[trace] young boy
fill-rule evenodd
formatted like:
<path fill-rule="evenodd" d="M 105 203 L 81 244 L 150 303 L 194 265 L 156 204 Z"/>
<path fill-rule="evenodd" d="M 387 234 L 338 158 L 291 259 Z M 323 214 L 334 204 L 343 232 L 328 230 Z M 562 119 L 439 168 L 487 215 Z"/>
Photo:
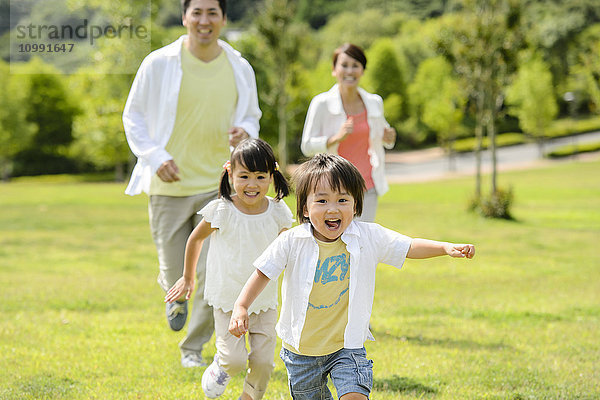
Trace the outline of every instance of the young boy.
<path fill-rule="evenodd" d="M 372 386 L 372 361 L 367 358 L 363 342 L 374 339 L 369 330 L 369 323 L 374 296 L 375 272 L 378 262 L 400 267 L 406 258 L 426 258 L 444 255 L 461 258 L 473 258 L 475 251 L 473 244 L 455 244 L 422 239 L 412 239 L 376 224 L 354 221 L 362 212 L 364 181 L 360 173 L 351 163 L 339 156 L 328 154 L 318 154 L 300 166 L 294 175 L 297 200 L 297 215 L 302 224 L 281 234 L 254 263 L 256 270 L 247 282 L 235 303 L 228 331 L 238 338 L 248 330 L 248 308 L 270 280 L 276 279 L 285 268 L 282 286 L 282 305 L 277 331 L 284 344 L 280 355 L 287 369 L 291 393 L 294 399 L 332 399 L 331 393 L 327 387 L 327 379 L 330 375 L 339 397 L 344 400 L 368 399 Z"/>

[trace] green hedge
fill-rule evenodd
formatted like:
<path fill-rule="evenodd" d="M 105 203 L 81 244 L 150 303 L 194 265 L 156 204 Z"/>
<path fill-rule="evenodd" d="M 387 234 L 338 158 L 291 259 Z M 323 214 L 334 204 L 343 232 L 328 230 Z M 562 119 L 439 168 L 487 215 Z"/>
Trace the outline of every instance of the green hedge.
<path fill-rule="evenodd" d="M 600 131 L 600 116 L 594 117 L 582 120 L 567 118 L 554 121 L 547 131 L 545 138 L 548 139 L 569 136 L 581 133 L 596 131 Z M 516 132 L 510 132 L 497 135 L 496 140 L 497 147 L 501 147 L 526 143 L 535 140 L 528 135 Z M 468 138 L 460 139 L 455 141 L 453 147 L 457 153 L 474 151 L 476 142 L 473 136 Z M 484 150 L 489 147 L 489 138 L 484 137 L 482 145 Z"/>
<path fill-rule="evenodd" d="M 569 136 L 575 134 L 600 130 L 600 116 L 593 117 L 583 120 L 579 120 L 568 118 L 554 121 L 551 127 L 546 131 L 546 137 L 551 138 Z"/>
<path fill-rule="evenodd" d="M 513 145 L 526 143 L 528 141 L 526 136 L 521 133 L 504 133 L 496 136 L 496 146 L 501 147 Z M 476 140 L 474 136 L 469 138 L 461 139 L 455 141 L 453 147 L 455 152 L 469 152 L 475 150 Z M 484 137 L 482 143 L 483 149 L 487 149 L 490 141 L 488 137 Z"/>
<path fill-rule="evenodd" d="M 600 151 L 600 142 L 594 142 L 596 143 L 579 144 L 575 145 L 575 144 L 566 145 L 546 154 L 547 157 L 552 158 L 559 158 L 566 157 L 577 154 Z"/>

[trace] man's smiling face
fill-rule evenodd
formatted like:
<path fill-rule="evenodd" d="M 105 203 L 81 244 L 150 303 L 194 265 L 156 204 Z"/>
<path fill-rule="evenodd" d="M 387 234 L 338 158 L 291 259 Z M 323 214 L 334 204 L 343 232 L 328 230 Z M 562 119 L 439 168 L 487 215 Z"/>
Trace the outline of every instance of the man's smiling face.
<path fill-rule="evenodd" d="M 182 18 L 183 24 L 187 29 L 189 40 L 198 45 L 207 46 L 216 43 L 222 29 L 226 23 L 226 19 L 221 9 L 217 0 L 192 0 Z"/>

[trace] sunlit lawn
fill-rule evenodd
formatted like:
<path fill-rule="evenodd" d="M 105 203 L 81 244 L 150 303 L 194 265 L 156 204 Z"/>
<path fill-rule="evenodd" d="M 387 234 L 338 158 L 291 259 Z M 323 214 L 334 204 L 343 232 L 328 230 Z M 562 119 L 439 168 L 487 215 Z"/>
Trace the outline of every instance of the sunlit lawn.
<path fill-rule="evenodd" d="M 374 361 L 375 388 L 372 399 L 600 399 L 600 161 L 561 163 L 542 169 L 504 173 L 499 177 L 502 187 L 512 186 L 515 196 L 514 221 L 486 220 L 465 210 L 474 185 L 471 178 L 419 184 L 396 185 L 381 199 L 378 221 L 407 235 L 476 244 L 478 253 L 473 261 L 444 258 L 407 261 L 402 271 L 386 266 L 379 268 L 372 326 L 377 341 L 367 343 L 368 354 Z M 157 271 L 155 252 L 148 228 L 146 197 L 125 197 L 123 184 L 75 182 L 71 177 L 20 180 L 0 187 L 0 399 L 203 399 L 200 381 L 202 369 L 182 369 L 177 344 L 183 335 L 167 330 L 161 291 L 155 281 Z M 285 370 L 279 358 L 266 399 L 289 399 Z M 236 399 L 242 387 L 241 375 L 231 382 L 223 399 Z M 208 361 L 214 354 L 214 338 L 204 353 Z"/>

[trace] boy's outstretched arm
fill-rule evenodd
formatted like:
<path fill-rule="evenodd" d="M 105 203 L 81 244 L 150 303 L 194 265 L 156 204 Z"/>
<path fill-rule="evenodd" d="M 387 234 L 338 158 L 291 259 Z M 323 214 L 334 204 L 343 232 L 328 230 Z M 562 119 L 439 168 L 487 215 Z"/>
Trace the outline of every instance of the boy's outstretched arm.
<path fill-rule="evenodd" d="M 248 328 L 248 309 L 253 302 L 264 289 L 270 280 L 267 276 L 257 269 L 256 269 L 250 277 L 243 288 L 234 305 L 228 331 L 233 335 L 239 338 L 247 332 Z"/>
<path fill-rule="evenodd" d="M 410 248 L 407 254 L 407 258 L 420 259 L 446 255 L 457 258 L 473 258 L 475 254 L 475 247 L 471 244 L 456 244 L 452 243 L 435 241 L 426 239 L 415 238 L 412 239 Z"/>

